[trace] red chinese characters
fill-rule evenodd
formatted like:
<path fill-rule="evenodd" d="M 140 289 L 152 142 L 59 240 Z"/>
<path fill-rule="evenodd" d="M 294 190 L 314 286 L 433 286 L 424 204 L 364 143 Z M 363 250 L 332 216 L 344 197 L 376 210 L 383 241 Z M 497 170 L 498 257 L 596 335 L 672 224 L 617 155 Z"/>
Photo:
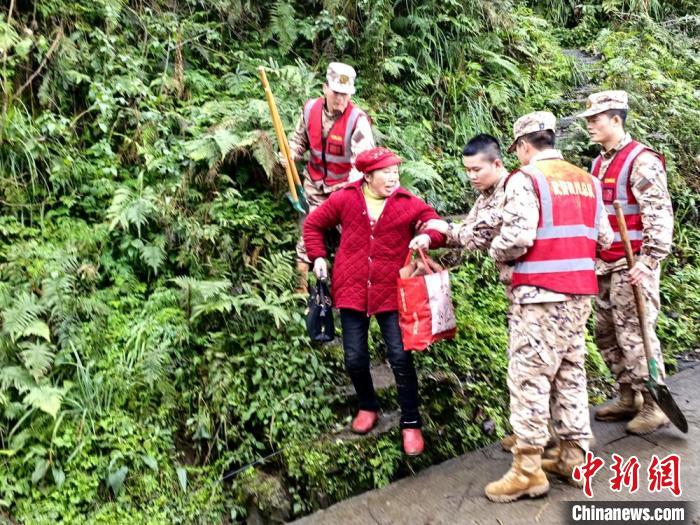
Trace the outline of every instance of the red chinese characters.
<path fill-rule="evenodd" d="M 680 457 L 676 454 L 671 454 L 662 459 L 656 455 L 652 456 L 647 472 L 648 476 L 648 492 L 660 492 L 667 488 L 674 496 L 679 497 L 682 493 L 680 477 Z M 610 489 L 614 492 L 621 492 L 625 486 L 630 494 L 639 490 L 640 484 L 639 473 L 641 464 L 637 457 L 633 456 L 626 460 L 620 455 L 613 453 L 612 458 L 613 462 L 610 467 L 612 474 L 609 480 Z M 589 498 L 593 498 L 592 481 L 595 476 L 605 464 L 605 461 L 589 451 L 586 455 L 584 463 L 579 466 L 575 467 L 572 475 L 574 480 L 583 482 L 583 492 Z"/>
<path fill-rule="evenodd" d="M 628 487 L 629 492 L 633 493 L 637 491 L 639 487 L 639 471 L 640 465 L 637 457 L 633 456 L 625 462 L 622 457 L 617 454 L 613 453 L 612 457 L 614 462 L 611 468 L 614 474 L 610 481 L 611 491 L 620 492 L 623 486 Z"/>
<path fill-rule="evenodd" d="M 671 454 L 660 460 L 657 455 L 653 455 L 648 470 L 649 483 L 648 488 L 649 492 L 659 492 L 665 488 L 669 489 L 674 496 L 679 497 L 682 492 L 680 484 L 680 457 L 676 454 Z"/>
<path fill-rule="evenodd" d="M 592 452 L 588 451 L 583 465 L 575 467 L 572 475 L 574 480 L 584 482 L 583 489 L 585 495 L 589 498 L 593 496 L 591 485 L 592 479 L 595 475 L 604 465 L 604 460 L 595 456 Z"/>

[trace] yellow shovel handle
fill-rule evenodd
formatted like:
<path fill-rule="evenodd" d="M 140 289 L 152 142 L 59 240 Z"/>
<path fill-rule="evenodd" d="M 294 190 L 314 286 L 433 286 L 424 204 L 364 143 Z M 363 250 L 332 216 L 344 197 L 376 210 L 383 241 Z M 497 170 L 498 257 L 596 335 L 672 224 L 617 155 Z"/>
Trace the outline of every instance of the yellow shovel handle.
<path fill-rule="evenodd" d="M 265 92 L 275 131 L 281 151 L 287 161 L 285 169 L 287 176 L 291 194 L 294 201 L 298 201 L 295 184 L 301 186 L 300 179 L 297 170 L 296 165 L 293 161 L 286 135 L 277 108 L 276 103 L 268 82 L 265 71 L 263 66 L 259 66 L 258 70 Z"/>
<path fill-rule="evenodd" d="M 266 98 L 271 115 L 274 129 L 280 148 L 281 152 L 287 160 L 285 168 L 290 192 L 293 202 L 298 202 L 298 198 L 295 186 L 295 180 L 292 170 L 294 165 L 289 156 L 288 143 L 277 112 L 276 104 L 267 79 L 264 67 L 260 66 L 258 70 L 264 89 Z"/>
<path fill-rule="evenodd" d="M 287 137 L 282 124 L 276 104 L 273 97 L 273 101 L 272 112 L 274 113 L 274 117 L 277 123 L 277 127 L 281 130 L 282 140 L 280 145 L 283 153 L 286 157 L 292 173 L 295 184 L 302 186 L 295 162 L 293 162 L 293 157 L 289 145 Z"/>

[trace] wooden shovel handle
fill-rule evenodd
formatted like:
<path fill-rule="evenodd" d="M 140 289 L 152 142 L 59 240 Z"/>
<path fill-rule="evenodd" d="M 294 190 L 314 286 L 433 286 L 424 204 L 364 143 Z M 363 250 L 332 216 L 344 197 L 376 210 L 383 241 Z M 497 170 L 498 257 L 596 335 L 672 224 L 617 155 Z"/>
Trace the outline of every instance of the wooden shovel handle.
<path fill-rule="evenodd" d="M 286 134 L 275 102 L 273 96 L 273 117 L 276 121 L 276 126 L 281 132 L 281 140 L 280 147 L 287 160 L 290 169 L 295 183 L 296 185 L 301 186 L 301 182 L 298 173 L 296 164 L 293 159 Z"/>
<path fill-rule="evenodd" d="M 656 363 L 651 352 L 651 346 L 646 319 L 646 310 L 643 295 L 643 291 L 639 285 L 631 285 L 633 290 L 634 297 L 642 336 L 644 349 L 650 374 L 653 380 L 652 371 L 656 374 L 656 366 L 650 363 Z M 624 247 L 628 268 L 632 269 L 635 263 L 634 255 L 629 237 L 624 215 L 620 202 L 616 200 L 613 204 L 615 210 L 620 236 Z"/>
<path fill-rule="evenodd" d="M 289 148 L 286 136 L 282 127 L 281 120 L 278 113 L 274 97 L 271 91 L 266 75 L 264 67 L 260 66 L 258 70 L 259 75 L 262 82 L 271 116 L 278 143 L 280 147 L 281 152 L 285 157 L 287 162 L 285 168 L 291 197 L 294 202 L 298 202 L 298 197 L 295 185 L 296 181 L 294 175 L 296 174 L 296 179 L 298 179 L 296 172 L 296 166 L 292 161 L 289 154 Z"/>

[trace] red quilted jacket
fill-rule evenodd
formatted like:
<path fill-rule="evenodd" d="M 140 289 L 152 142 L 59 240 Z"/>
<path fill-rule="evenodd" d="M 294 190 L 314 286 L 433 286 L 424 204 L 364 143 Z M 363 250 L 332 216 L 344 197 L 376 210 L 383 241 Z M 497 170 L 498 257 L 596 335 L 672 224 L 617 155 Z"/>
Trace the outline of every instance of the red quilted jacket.
<path fill-rule="evenodd" d="M 398 310 L 397 295 L 397 283 L 398 273 L 408 253 L 408 244 L 415 234 L 416 222 L 439 218 L 438 214 L 427 204 L 404 188 L 399 188 L 389 197 L 373 229 L 370 225 L 360 180 L 332 194 L 329 199 L 307 217 L 304 223 L 303 233 L 307 254 L 312 261 L 319 257 L 327 257 L 323 236 L 324 231 L 338 225 L 343 229 L 332 273 L 332 295 L 336 307 L 366 312 L 368 316 L 382 312 Z M 426 233 L 431 237 L 431 249 L 445 244 L 445 235 L 429 229 Z"/>

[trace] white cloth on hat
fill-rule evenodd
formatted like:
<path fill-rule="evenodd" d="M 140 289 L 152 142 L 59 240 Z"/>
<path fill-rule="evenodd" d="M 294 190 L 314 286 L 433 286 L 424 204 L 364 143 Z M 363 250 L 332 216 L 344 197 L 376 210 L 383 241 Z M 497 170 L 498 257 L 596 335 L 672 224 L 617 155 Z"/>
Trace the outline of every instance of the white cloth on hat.
<path fill-rule="evenodd" d="M 356 73 L 353 67 L 347 64 L 339 62 L 333 62 L 328 65 L 326 78 L 328 87 L 334 91 L 351 95 L 355 93 L 354 81 L 356 77 Z"/>

